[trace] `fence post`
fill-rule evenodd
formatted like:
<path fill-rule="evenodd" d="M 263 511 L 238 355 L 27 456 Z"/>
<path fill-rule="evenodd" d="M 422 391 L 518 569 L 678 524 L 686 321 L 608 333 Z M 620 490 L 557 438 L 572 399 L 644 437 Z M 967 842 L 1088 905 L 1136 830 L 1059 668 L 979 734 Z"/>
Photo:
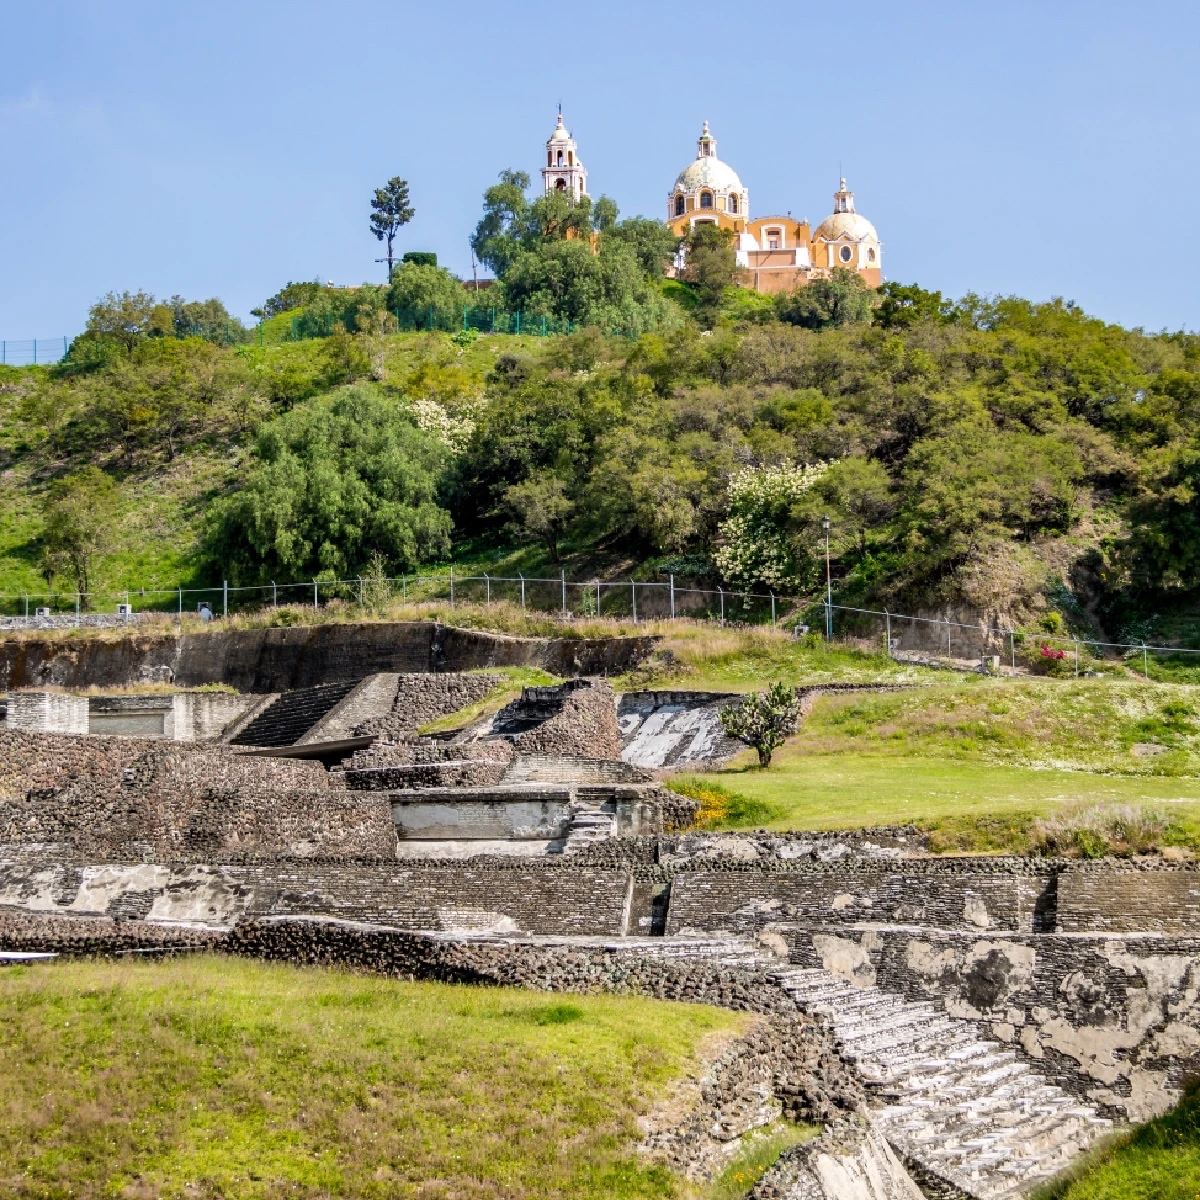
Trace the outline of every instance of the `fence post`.
<path fill-rule="evenodd" d="M 541 336 L 546 336 L 546 317 L 543 315 L 541 319 Z"/>
<path fill-rule="evenodd" d="M 401 578 L 402 588 L 402 604 L 406 602 L 406 576 L 402 574 Z"/>
<path fill-rule="evenodd" d="M 228 612 L 228 584 L 227 580 L 223 580 L 223 618 L 227 618 Z"/>
<path fill-rule="evenodd" d="M 272 579 L 272 606 L 277 609 L 277 587 L 276 582 Z"/>
<path fill-rule="evenodd" d="M 521 608 L 523 613 L 526 608 L 526 582 L 523 574 L 519 572 L 520 584 Z"/>
<path fill-rule="evenodd" d="M 719 588 L 720 612 L 720 622 L 723 627 L 725 617 L 725 608 L 724 593 L 722 588 Z"/>
<path fill-rule="evenodd" d="M 562 611 L 565 616 L 568 611 L 567 607 L 565 569 L 561 569 L 562 605 Z"/>
<path fill-rule="evenodd" d="M 1015 671 L 1015 638 L 1014 631 L 1010 629 L 1009 631 L 1011 668 Z"/>
<path fill-rule="evenodd" d="M 886 644 L 886 651 L 887 657 L 892 658 L 892 652 L 891 628 L 890 619 L 890 613 L 885 608 L 886 634 L 885 632 Z"/>
<path fill-rule="evenodd" d="M 670 599 L 670 616 L 673 620 L 676 614 L 675 609 L 675 592 L 674 573 L 669 575 Z"/>
<path fill-rule="evenodd" d="M 514 331 L 518 336 L 520 333 L 520 314 L 519 310 L 514 314 L 515 320 L 515 327 Z"/>
<path fill-rule="evenodd" d="M 37 365 L 37 340 L 36 337 L 33 341 L 33 365 Z"/>
<path fill-rule="evenodd" d="M 75 625 L 78 629 L 80 625 L 81 595 L 77 590 L 76 597 L 76 614 Z"/>
<path fill-rule="evenodd" d="M 357 577 L 358 587 L 358 602 L 361 610 L 364 604 L 364 582 L 361 575 Z"/>
<path fill-rule="evenodd" d="M 181 586 L 179 589 L 179 608 L 178 608 L 180 619 L 180 621 L 182 616 L 183 596 L 183 590 Z"/>
<path fill-rule="evenodd" d="M 313 581 L 314 597 L 314 610 L 319 609 L 319 587 L 318 582 L 315 578 Z"/>
<path fill-rule="evenodd" d="M 631 603 L 633 624 L 636 624 L 638 620 L 637 616 L 636 601 L 636 582 L 631 578 Z"/>
<path fill-rule="evenodd" d="M 596 614 L 599 618 L 601 609 L 601 587 L 600 582 L 597 578 L 596 583 Z"/>
<path fill-rule="evenodd" d="M 951 644 L 952 629 L 951 622 L 947 619 L 947 627 L 948 647 L 947 652 L 948 658 L 952 656 L 952 642 Z"/>
<path fill-rule="evenodd" d="M 1079 677 L 1079 643 L 1077 637 L 1075 640 L 1075 676 Z"/>
<path fill-rule="evenodd" d="M 776 598 L 773 592 L 771 594 L 771 604 L 772 628 L 776 627 Z"/>
<path fill-rule="evenodd" d="M 451 564 L 449 573 L 450 589 L 450 603 L 452 607 L 455 601 L 454 590 L 454 578 L 453 565 Z"/>
<path fill-rule="evenodd" d="M 486 603 L 490 608 L 491 598 L 490 579 L 490 575 L 485 573 L 486 589 Z"/>
<path fill-rule="evenodd" d="M 1142 644 L 1144 665 L 1144 675 L 1148 682 L 1149 679 L 1148 670 L 1148 657 L 1147 648 L 1144 640 Z"/>

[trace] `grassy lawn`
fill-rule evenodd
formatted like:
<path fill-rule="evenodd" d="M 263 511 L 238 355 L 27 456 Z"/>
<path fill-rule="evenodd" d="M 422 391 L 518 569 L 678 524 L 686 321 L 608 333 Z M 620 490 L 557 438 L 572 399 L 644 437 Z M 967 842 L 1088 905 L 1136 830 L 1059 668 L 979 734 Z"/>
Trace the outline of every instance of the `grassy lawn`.
<path fill-rule="evenodd" d="M 706 1035 L 739 1029 L 745 1018 L 713 1008 L 615 997 L 552 997 L 530 992 L 405 983 L 211 957 L 163 963 L 66 962 L 0 972 L 0 1194 L 16 1197 L 405 1197 L 665 1197 L 689 1195 L 686 1185 L 635 1155 L 636 1117 L 673 1078 L 695 1066 L 695 1049 Z"/>
<path fill-rule="evenodd" d="M 1086 1163 L 1074 1177 L 1038 1194 L 1037 1200 L 1195 1200 L 1200 1194 L 1200 1092 L 1194 1087 L 1176 1109 L 1117 1140 Z"/>
<path fill-rule="evenodd" d="M 1028 849 L 1056 823 L 1105 822 L 1105 813 L 1155 826 L 1141 831 L 1157 845 L 1200 846 L 1200 706 L 1191 687 L 1126 680 L 963 680 L 907 692 L 823 698 L 765 772 L 758 769 L 747 752 L 721 771 L 682 781 L 684 790 L 717 788 L 709 819 L 715 827 L 765 826 L 780 829 L 825 829 L 912 822 L 934 829 L 936 849 Z M 1088 852 L 1073 829 L 1058 833 L 1060 851 L 1069 842 Z M 721 803 L 720 789 L 733 796 Z"/>

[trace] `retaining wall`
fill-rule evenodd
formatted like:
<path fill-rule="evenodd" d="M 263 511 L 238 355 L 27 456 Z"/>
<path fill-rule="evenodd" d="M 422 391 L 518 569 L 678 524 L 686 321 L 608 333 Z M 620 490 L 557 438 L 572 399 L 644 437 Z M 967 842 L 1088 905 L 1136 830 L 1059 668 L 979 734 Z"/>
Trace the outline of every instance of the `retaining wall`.
<path fill-rule="evenodd" d="M 280 692 L 388 672 L 458 671 L 493 666 L 535 666 L 562 676 L 619 674 L 632 668 L 649 655 L 657 639 L 650 637 L 601 638 L 521 638 L 449 627 L 431 622 L 381 622 L 195 632 L 133 633 L 125 637 L 16 638 L 0 641 L 0 691 L 49 685 L 70 688 L 121 686 L 154 680 L 190 687 L 223 682 L 242 692 Z"/>

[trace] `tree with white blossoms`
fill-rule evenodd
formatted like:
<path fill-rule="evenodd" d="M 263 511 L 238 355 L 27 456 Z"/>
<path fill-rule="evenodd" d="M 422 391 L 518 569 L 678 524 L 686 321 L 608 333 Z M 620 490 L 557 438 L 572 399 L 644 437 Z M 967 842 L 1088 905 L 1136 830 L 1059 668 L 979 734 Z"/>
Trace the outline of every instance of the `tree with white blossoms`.
<path fill-rule="evenodd" d="M 435 400 L 419 399 L 412 402 L 411 407 L 416 423 L 423 431 L 431 435 L 454 454 L 461 454 L 465 449 L 476 426 L 475 420 L 468 416 L 457 416 L 449 412 Z"/>
<path fill-rule="evenodd" d="M 826 464 L 802 465 L 784 463 L 774 466 L 744 469 L 733 477 L 729 486 L 730 516 L 720 524 L 714 562 L 726 581 L 738 587 L 764 586 L 774 592 L 801 589 L 806 583 L 806 559 L 798 557 L 787 527 L 791 507 L 820 480 L 828 469 Z"/>

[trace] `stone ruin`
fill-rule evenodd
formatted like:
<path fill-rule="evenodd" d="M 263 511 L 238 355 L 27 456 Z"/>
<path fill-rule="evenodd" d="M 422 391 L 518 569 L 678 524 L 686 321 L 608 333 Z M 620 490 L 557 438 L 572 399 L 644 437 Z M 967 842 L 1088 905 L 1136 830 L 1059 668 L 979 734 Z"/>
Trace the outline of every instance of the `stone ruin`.
<path fill-rule="evenodd" d="M 478 709 L 501 680 L 485 673 L 382 673 L 250 698 L 220 730 L 221 741 L 39 732 L 18 721 L 0 731 L 0 947 L 66 953 L 204 949 L 413 977 L 571 992 L 615 991 L 723 1005 L 759 1014 L 747 1035 L 707 1066 L 686 1102 L 647 1120 L 642 1149 L 698 1180 L 710 1177 L 757 1132 L 782 1119 L 821 1123 L 824 1135 L 787 1153 L 750 1193 L 756 1197 L 971 1197 L 988 1200 L 1024 1195 L 1074 1160 L 1114 1125 L 1165 1111 L 1200 1067 L 1200 873 L 1194 863 L 931 856 L 918 830 L 897 827 L 838 834 L 694 832 L 695 803 L 667 790 L 654 771 L 721 760 L 718 708 L 731 697 L 670 691 L 618 697 L 602 677 L 525 690 L 508 704 L 430 736 L 416 730 L 439 717 Z"/>

